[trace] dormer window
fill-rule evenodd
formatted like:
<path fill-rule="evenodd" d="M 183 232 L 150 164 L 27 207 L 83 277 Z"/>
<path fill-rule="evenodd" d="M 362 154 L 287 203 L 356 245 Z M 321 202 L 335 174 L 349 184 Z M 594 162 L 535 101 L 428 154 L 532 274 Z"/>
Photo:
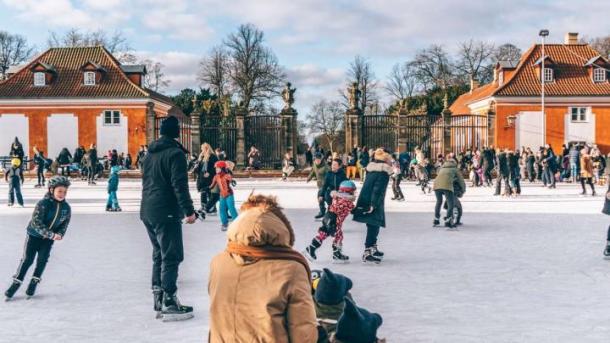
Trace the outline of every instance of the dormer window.
<path fill-rule="evenodd" d="M 544 68 L 544 82 L 546 83 L 553 82 L 554 80 L 554 76 L 553 69 L 551 68 Z"/>
<path fill-rule="evenodd" d="M 34 86 L 45 86 L 46 84 L 46 76 L 44 72 L 35 72 L 34 75 Z"/>
<path fill-rule="evenodd" d="M 84 85 L 91 86 L 96 84 L 96 74 L 95 72 L 91 72 L 87 71 L 89 72 L 84 72 Z"/>
<path fill-rule="evenodd" d="M 596 82 L 605 82 L 607 78 L 607 71 L 603 68 L 594 68 L 593 71 L 593 81 Z"/>

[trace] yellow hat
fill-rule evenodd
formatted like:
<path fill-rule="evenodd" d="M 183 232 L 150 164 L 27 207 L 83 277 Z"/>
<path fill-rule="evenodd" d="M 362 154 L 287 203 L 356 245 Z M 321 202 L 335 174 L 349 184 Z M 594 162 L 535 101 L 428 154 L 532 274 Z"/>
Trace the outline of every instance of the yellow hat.
<path fill-rule="evenodd" d="M 17 167 L 19 167 L 21 164 L 21 160 L 17 158 L 13 158 L 11 161 L 12 166 Z"/>
<path fill-rule="evenodd" d="M 374 157 L 375 160 L 388 162 L 391 158 L 391 156 L 387 153 L 383 150 L 385 149 L 378 148 L 380 149 L 375 150 Z"/>

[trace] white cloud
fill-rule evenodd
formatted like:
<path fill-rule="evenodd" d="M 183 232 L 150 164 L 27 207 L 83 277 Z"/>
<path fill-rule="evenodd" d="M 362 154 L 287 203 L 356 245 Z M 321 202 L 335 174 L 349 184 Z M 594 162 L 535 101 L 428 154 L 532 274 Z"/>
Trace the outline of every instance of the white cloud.
<path fill-rule="evenodd" d="M 339 85 L 343 80 L 345 76 L 344 70 L 340 69 L 328 69 L 312 64 L 304 64 L 293 66 L 287 69 L 287 76 L 289 81 L 293 83 L 293 85 L 297 87 Z"/>
<path fill-rule="evenodd" d="M 164 93 L 169 94 L 175 94 L 185 88 L 194 88 L 198 87 L 198 82 L 196 78 L 200 56 L 195 54 L 175 51 L 161 52 L 138 51 L 135 53 L 139 60 L 150 59 L 153 61 L 162 63 L 165 66 L 163 70 L 167 79 L 171 81 L 168 89 L 164 90 Z"/>

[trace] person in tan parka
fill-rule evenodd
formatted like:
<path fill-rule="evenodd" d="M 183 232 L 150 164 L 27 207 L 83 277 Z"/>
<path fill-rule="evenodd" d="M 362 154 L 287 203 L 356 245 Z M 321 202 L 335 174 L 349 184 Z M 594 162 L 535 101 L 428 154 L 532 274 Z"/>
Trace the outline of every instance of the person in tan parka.
<path fill-rule="evenodd" d="M 239 217 L 230 226 L 227 233 L 228 239 L 227 249 L 215 257 L 211 261 L 208 289 L 210 300 L 210 323 L 209 342 L 216 343 L 252 342 L 281 343 L 315 343 L 318 338 L 316 314 L 311 291 L 310 271 L 307 262 L 301 254 L 292 249 L 295 240 L 293 229 L 277 203 L 276 198 L 262 195 L 251 195 L 241 207 Z"/>

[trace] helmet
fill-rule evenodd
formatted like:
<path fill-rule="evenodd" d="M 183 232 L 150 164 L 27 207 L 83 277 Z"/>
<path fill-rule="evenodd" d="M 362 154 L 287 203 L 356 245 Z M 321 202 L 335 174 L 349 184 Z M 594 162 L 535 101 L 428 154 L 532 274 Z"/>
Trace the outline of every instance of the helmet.
<path fill-rule="evenodd" d="M 346 193 L 354 193 L 356 189 L 357 188 L 355 183 L 354 182 L 350 180 L 342 181 L 339 187 L 339 192 Z"/>
<path fill-rule="evenodd" d="M 61 186 L 68 188 L 71 184 L 71 183 L 68 178 L 67 178 L 63 176 L 54 176 L 49 180 L 48 185 L 49 188 L 55 188 Z"/>
<path fill-rule="evenodd" d="M 227 168 L 227 165 L 225 161 L 217 161 L 214 166 L 216 168 Z"/>
<path fill-rule="evenodd" d="M 13 158 L 11 161 L 11 165 L 15 167 L 19 167 L 21 164 L 21 160 L 18 158 Z"/>

